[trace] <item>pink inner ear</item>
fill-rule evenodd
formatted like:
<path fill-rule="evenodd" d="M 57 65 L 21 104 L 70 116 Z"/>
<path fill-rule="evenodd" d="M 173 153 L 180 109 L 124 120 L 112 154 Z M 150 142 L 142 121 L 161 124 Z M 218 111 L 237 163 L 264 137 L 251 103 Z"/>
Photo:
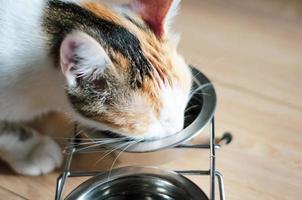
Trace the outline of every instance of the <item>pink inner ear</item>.
<path fill-rule="evenodd" d="M 164 21 L 167 14 L 172 4 L 173 0 L 135 0 L 130 6 L 132 10 L 140 15 L 158 37 L 162 36 L 164 32 Z"/>
<path fill-rule="evenodd" d="M 76 42 L 68 38 L 69 39 L 64 40 L 61 46 L 61 53 L 60 57 L 61 61 L 61 67 L 63 74 L 66 74 L 71 69 L 74 64 L 74 59 L 76 46 Z"/>

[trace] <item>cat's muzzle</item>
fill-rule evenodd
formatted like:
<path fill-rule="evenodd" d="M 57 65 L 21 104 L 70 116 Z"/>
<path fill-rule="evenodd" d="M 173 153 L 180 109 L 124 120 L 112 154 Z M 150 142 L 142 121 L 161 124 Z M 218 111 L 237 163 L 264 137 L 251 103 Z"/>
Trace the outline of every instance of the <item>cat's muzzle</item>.
<path fill-rule="evenodd" d="M 199 71 L 192 67 L 193 80 L 193 84 L 192 91 L 198 88 L 192 96 L 187 106 L 187 110 L 185 114 L 185 128 L 181 131 L 170 136 L 164 138 L 153 140 L 143 140 L 132 145 L 126 148 L 126 150 L 122 146 L 120 150 L 127 152 L 139 153 L 146 152 L 152 152 L 177 146 L 178 145 L 184 143 L 194 137 L 202 131 L 213 117 L 216 106 L 216 95 L 215 90 L 213 86 L 209 80 Z M 111 132 L 93 131 L 86 131 L 87 136 L 93 140 L 95 138 L 99 140 L 103 138 L 105 139 L 112 138 L 121 138 L 121 141 L 114 143 L 108 144 L 109 149 L 110 146 L 116 148 L 120 144 L 130 141 L 132 139 L 126 138 L 122 140 L 123 136 Z"/>

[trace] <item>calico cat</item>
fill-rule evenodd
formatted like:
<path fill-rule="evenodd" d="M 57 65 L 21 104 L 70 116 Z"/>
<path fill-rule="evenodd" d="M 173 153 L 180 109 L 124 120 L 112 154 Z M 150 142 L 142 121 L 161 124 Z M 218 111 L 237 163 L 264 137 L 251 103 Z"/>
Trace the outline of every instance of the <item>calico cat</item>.
<path fill-rule="evenodd" d="M 54 0 L 0 0 L 0 146 L 1 158 L 8 163 L 16 172 L 27 175 L 38 175 L 47 173 L 61 165 L 62 159 L 60 147 L 50 138 L 29 127 L 25 123 L 45 113 L 56 111 L 66 113 L 82 124 L 102 130 L 107 130 L 127 136 L 142 138 L 161 138 L 181 130 L 184 122 L 184 112 L 189 96 L 191 85 L 191 72 L 183 59 L 177 52 L 177 37 L 171 33 L 169 26 L 179 4 L 179 0 L 135 0 L 126 5 L 107 7 L 98 1 Z"/>

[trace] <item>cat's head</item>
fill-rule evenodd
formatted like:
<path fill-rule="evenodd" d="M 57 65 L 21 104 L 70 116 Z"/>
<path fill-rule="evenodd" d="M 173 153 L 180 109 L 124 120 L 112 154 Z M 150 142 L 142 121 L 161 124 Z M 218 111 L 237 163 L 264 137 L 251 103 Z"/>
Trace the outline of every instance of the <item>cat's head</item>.
<path fill-rule="evenodd" d="M 88 31 L 76 30 L 66 36 L 61 45 L 60 52 L 60 59 L 61 67 L 67 81 L 68 96 L 73 108 L 81 117 L 82 121 L 96 127 L 129 136 L 148 137 L 154 137 L 161 138 L 175 133 L 181 130 L 184 124 L 184 112 L 188 99 L 191 86 L 191 75 L 190 70 L 182 58 L 177 52 L 177 38 L 169 30 L 169 25 L 180 0 L 136 0 L 128 5 L 115 8 L 111 10 L 97 3 L 87 3 L 80 5 L 88 10 L 88 14 L 98 18 L 95 23 L 99 25 Z"/>

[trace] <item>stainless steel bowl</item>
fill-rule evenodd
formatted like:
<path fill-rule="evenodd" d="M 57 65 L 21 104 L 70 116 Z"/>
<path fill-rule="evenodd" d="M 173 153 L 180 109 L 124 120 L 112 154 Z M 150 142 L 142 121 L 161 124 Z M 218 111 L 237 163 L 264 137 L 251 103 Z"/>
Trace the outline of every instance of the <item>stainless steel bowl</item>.
<path fill-rule="evenodd" d="M 189 103 L 188 107 L 194 105 L 195 107 L 188 112 L 186 117 L 185 128 L 181 131 L 175 134 L 168 137 L 157 140 L 144 140 L 140 142 L 130 146 L 126 149 L 120 148 L 124 150 L 123 151 L 136 153 L 151 152 L 169 148 L 173 147 L 177 145 L 185 142 L 189 140 L 201 132 L 206 126 L 213 116 L 216 106 L 216 95 L 215 90 L 213 86 L 208 79 L 208 78 L 195 68 L 191 65 L 192 71 L 194 84 L 193 89 L 200 86 L 204 86 L 203 88 L 194 94 Z M 120 136 L 115 134 L 99 131 L 87 131 L 87 136 L 93 139 L 120 137 Z M 111 145 L 111 146 L 118 150 L 117 145 L 119 144 L 115 143 Z M 107 146 L 110 147 L 110 145 Z"/>
<path fill-rule="evenodd" d="M 66 198 L 66 200 L 208 200 L 208 199 L 204 192 L 192 182 L 190 180 L 183 176 L 174 172 L 161 170 L 156 168 L 136 167 L 123 167 L 125 168 L 114 169 L 111 173 L 107 172 L 98 176 L 92 178 L 83 183 L 79 186 L 71 193 Z"/>

